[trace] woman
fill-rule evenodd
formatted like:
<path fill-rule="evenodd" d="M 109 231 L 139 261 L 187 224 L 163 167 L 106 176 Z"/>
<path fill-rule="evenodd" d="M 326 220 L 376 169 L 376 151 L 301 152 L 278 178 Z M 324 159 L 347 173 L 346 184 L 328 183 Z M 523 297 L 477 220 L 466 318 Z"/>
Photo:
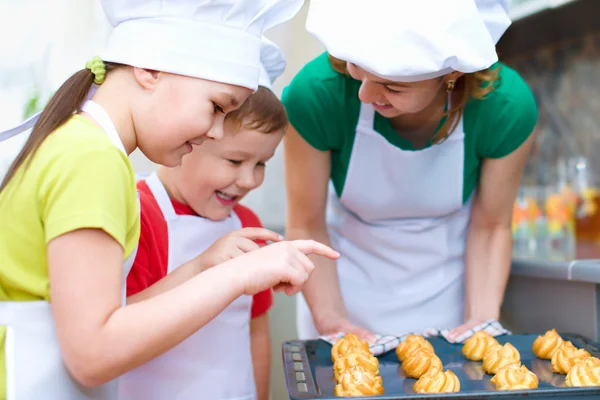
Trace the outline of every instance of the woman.
<path fill-rule="evenodd" d="M 308 277 L 314 265 L 304 255 L 315 252 L 336 258 L 337 254 L 325 246 L 307 241 L 276 243 L 218 265 L 155 297 L 124 307 L 124 280 L 134 257 L 140 229 L 134 170 L 127 156 L 138 147 L 154 162 L 172 167 L 206 138 L 222 138 L 224 114 L 237 108 L 258 87 L 262 31 L 287 20 L 299 10 L 302 1 L 211 1 L 153 0 L 135 1 L 103 0 L 103 5 L 114 28 L 102 60 L 96 59 L 66 81 L 51 100 L 0 185 L 0 329 L 0 399 L 116 399 L 116 377 L 173 348 L 215 317 L 220 311 L 241 295 L 252 295 L 275 285 L 292 295 Z M 91 94 L 92 83 L 99 85 Z"/>
<path fill-rule="evenodd" d="M 284 140 L 288 205 L 287 236 L 292 239 L 309 238 L 330 244 L 344 255 L 336 262 L 316 260 L 317 267 L 298 300 L 298 328 L 300 338 L 305 339 L 332 332 L 356 332 L 370 338 L 372 333 L 397 334 L 429 328 L 454 329 L 456 335 L 489 319 L 498 319 L 511 261 L 511 210 L 532 143 L 537 114 L 534 96 L 516 71 L 498 62 L 495 45 L 510 23 L 503 0 L 421 0 L 379 0 L 352 4 L 339 0 L 312 0 L 306 28 L 319 39 L 328 51 L 305 65 L 284 92 L 283 98 L 292 127 Z M 329 16 L 338 15 L 334 24 Z"/>

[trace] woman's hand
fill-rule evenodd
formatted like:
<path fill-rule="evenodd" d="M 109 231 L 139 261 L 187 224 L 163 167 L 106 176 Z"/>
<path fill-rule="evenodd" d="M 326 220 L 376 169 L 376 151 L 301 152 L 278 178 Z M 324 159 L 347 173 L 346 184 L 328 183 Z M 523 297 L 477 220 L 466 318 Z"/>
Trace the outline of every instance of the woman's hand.
<path fill-rule="evenodd" d="M 478 319 L 469 319 L 467 322 L 451 330 L 448 335 L 450 340 L 454 340 L 465 333 L 466 332 L 475 327 L 485 322 L 484 320 Z"/>
<path fill-rule="evenodd" d="M 261 248 L 255 241 L 274 242 L 283 241 L 283 237 L 275 232 L 262 228 L 244 228 L 232 232 L 222 237 L 218 240 L 205 251 L 198 256 L 200 271 L 202 271 L 252 251 Z"/>
<path fill-rule="evenodd" d="M 376 338 L 374 334 L 367 330 L 351 323 L 348 319 L 338 316 L 331 315 L 327 317 L 322 317 L 315 321 L 315 325 L 318 332 L 322 335 L 341 333 L 353 333 L 362 339 L 371 342 L 375 342 Z"/>

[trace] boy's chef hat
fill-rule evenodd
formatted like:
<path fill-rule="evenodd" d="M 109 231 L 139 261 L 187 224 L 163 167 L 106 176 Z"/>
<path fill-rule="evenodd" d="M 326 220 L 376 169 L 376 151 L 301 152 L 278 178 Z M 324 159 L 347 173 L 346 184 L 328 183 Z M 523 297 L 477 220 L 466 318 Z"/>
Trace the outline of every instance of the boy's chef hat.
<path fill-rule="evenodd" d="M 325 47 L 332 56 L 353 63 L 371 73 L 392 81 L 407 82 L 431 79 L 455 71 L 470 73 L 486 69 L 498 60 L 495 45 L 511 23 L 508 13 L 508 0 L 311 0 L 306 27 Z"/>
<path fill-rule="evenodd" d="M 284 54 L 276 44 L 266 38 L 263 37 L 261 49 L 261 67 L 259 81 L 259 85 L 272 90 L 272 85 L 278 77 L 282 75 L 286 66 L 286 60 Z"/>
<path fill-rule="evenodd" d="M 104 61 L 124 64 L 242 86 L 255 90 L 258 85 L 260 66 L 261 37 L 265 31 L 292 18 L 302 6 L 304 0 L 101 0 L 108 19 L 114 27 L 105 50 L 100 56 Z"/>

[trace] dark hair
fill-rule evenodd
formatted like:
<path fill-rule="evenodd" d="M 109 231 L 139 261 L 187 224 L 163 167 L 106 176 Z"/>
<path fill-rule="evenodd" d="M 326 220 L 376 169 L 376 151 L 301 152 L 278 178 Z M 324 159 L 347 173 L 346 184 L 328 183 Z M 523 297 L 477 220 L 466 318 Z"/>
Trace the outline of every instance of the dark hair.
<path fill-rule="evenodd" d="M 257 91 L 246 100 L 241 107 L 226 115 L 226 122 L 233 125 L 237 131 L 243 127 L 247 129 L 257 130 L 266 134 L 281 131 L 286 129 L 288 125 L 288 117 L 284 106 L 274 93 L 270 89 L 260 86 Z"/>
<path fill-rule="evenodd" d="M 19 167 L 27 160 L 26 168 L 41 145 L 48 136 L 67 121 L 76 112 L 87 95 L 95 79 L 94 74 L 89 69 L 84 69 L 77 72 L 68 79 L 58 90 L 52 97 L 41 114 L 25 144 L 9 168 L 0 186 L 0 192 L 5 188 L 8 183 L 14 176 Z M 119 65 L 113 64 L 105 63 L 106 67 L 107 73 Z"/>

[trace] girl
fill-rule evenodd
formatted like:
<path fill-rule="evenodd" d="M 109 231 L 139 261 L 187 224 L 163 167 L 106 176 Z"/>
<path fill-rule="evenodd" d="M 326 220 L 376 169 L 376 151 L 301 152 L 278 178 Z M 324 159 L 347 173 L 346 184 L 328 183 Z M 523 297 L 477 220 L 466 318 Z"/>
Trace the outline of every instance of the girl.
<path fill-rule="evenodd" d="M 287 235 L 291 238 L 310 238 L 334 245 L 344 256 L 339 261 L 317 260 L 318 267 L 298 299 L 298 330 L 302 340 L 337 331 L 356 332 L 371 338 L 370 333 L 397 334 L 422 331 L 427 328 L 454 329 L 456 335 L 489 319 L 498 319 L 511 261 L 511 211 L 532 142 L 537 113 L 534 96 L 518 73 L 498 61 L 494 46 L 509 25 L 505 0 L 380 0 L 350 4 L 341 0 L 312 0 L 306 26 L 324 45 L 328 51 L 307 64 L 284 91 L 283 99 L 292 125 L 285 139 L 286 178 L 288 205 Z M 338 14 L 335 25 L 330 19 Z"/>
<path fill-rule="evenodd" d="M 317 253 L 334 258 L 338 255 L 326 246 L 308 241 L 277 243 L 225 263 L 154 298 L 122 308 L 123 282 L 134 254 L 140 230 L 134 171 L 127 157 L 138 146 L 152 161 L 173 167 L 206 137 L 217 139 L 222 136 L 224 114 L 236 109 L 257 88 L 260 63 L 260 41 L 263 31 L 288 19 L 296 13 L 303 2 L 294 0 L 266 1 L 182 1 L 148 0 L 126 2 L 104 0 L 105 12 L 115 27 L 101 61 L 95 61 L 66 81 L 49 103 L 0 186 L 0 218 L 4 224 L 0 234 L 0 298 L 1 352 L 0 394 L 9 399 L 112 399 L 117 395 L 115 378 L 172 348 L 216 316 L 220 310 L 243 294 L 252 295 L 273 286 L 293 295 L 314 269 L 305 254 Z M 84 102 L 92 83 L 100 84 L 90 100 Z"/>
<path fill-rule="evenodd" d="M 228 114 L 225 120 L 223 140 L 206 142 L 183 158 L 181 165 L 173 168 L 161 167 L 145 181 L 138 182 L 141 207 L 141 234 L 135 261 L 127 280 L 128 303 L 138 302 L 163 292 L 216 265 L 249 251 L 253 251 L 268 240 L 278 240 L 278 234 L 262 228 L 261 222 L 251 210 L 239 204 L 246 194 L 262 184 L 267 160 L 271 159 L 283 136 L 287 123 L 285 108 L 270 89 L 272 81 L 284 71 L 285 60 L 280 50 L 271 42 L 265 39 L 261 53 L 263 64 L 259 89 L 238 109 Z M 251 296 L 241 296 L 221 311 L 218 316 L 193 335 L 168 352 L 121 377 L 119 385 L 120 400 L 185 399 L 209 398 L 213 400 L 236 399 L 251 399 L 268 400 L 271 353 L 268 312 L 272 302 L 272 291 L 268 289 Z M 231 380 L 231 371 L 236 371 L 236 379 Z"/>

